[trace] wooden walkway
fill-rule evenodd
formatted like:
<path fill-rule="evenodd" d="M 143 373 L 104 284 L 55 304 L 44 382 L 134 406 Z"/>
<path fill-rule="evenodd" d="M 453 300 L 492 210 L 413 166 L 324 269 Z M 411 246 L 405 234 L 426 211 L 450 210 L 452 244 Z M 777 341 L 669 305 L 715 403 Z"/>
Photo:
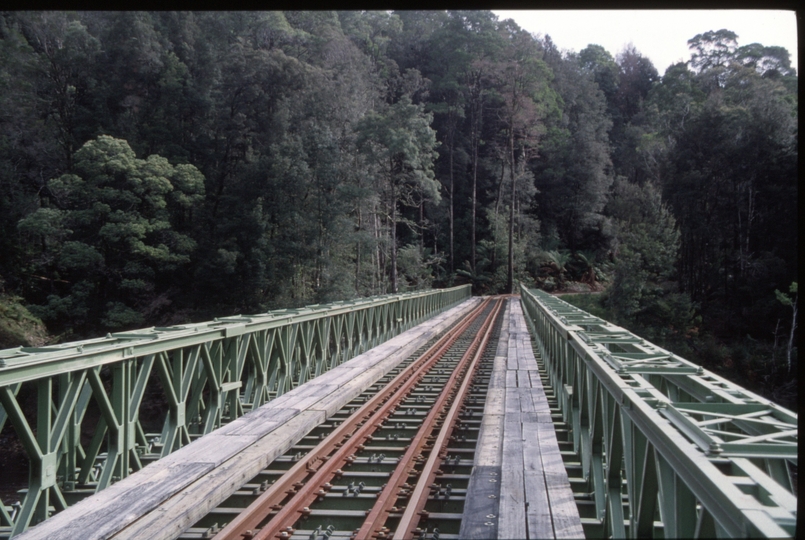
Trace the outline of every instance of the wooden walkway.
<path fill-rule="evenodd" d="M 463 539 L 523 539 L 584 538 L 583 529 L 559 449 L 546 396 L 541 381 L 519 299 L 513 297 L 509 302 L 500 336 L 472 473 L 469 482 L 459 537 Z"/>

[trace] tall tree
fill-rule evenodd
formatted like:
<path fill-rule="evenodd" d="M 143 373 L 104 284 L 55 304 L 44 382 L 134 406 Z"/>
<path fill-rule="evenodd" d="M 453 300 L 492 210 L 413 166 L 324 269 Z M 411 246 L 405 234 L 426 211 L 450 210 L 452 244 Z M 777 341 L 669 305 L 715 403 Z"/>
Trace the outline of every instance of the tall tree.
<path fill-rule="evenodd" d="M 42 207 L 19 222 L 19 228 L 24 235 L 39 240 L 38 266 L 60 284 L 35 311 L 44 319 L 78 328 L 99 319 L 107 329 L 135 327 L 171 302 L 170 297 L 183 269 L 187 268 L 196 245 L 192 238 L 180 232 L 193 217 L 193 210 L 203 198 L 204 188 L 203 175 L 192 165 L 172 165 L 162 157 L 155 155 L 139 160 L 125 141 L 106 136 L 87 142 L 75 155 L 74 172 L 47 182 L 53 206 Z"/>
<path fill-rule="evenodd" d="M 737 47 L 738 34 L 726 29 L 722 29 L 718 31 L 709 31 L 695 36 L 687 41 L 688 47 L 693 51 L 689 63 L 690 66 L 694 71 L 699 72 L 727 65 L 732 59 Z"/>
<path fill-rule="evenodd" d="M 433 115 L 424 112 L 422 105 L 413 105 L 409 96 L 404 96 L 401 100 L 385 109 L 382 114 L 374 111 L 366 115 L 357 126 L 358 138 L 357 145 L 372 165 L 379 181 L 385 186 L 385 201 L 388 212 L 390 235 L 390 270 L 391 292 L 396 293 L 398 289 L 397 254 L 397 239 L 398 209 L 400 205 L 413 206 L 415 192 L 420 192 L 434 202 L 438 202 L 440 198 L 438 186 L 433 173 L 433 161 L 437 158 L 435 133 L 430 127 Z"/>
<path fill-rule="evenodd" d="M 547 123 L 548 130 L 543 142 L 540 159 L 534 164 L 537 188 L 540 192 L 539 217 L 549 233 L 553 231 L 561 242 L 574 252 L 581 249 L 597 250 L 606 247 L 604 218 L 602 214 L 613 177 L 608 130 L 613 125 L 607 115 L 607 101 L 595 82 L 593 70 L 575 54 L 562 55 L 547 36 L 543 42 L 546 61 L 554 73 L 553 86 L 561 99 L 562 114 L 552 115 Z"/>
<path fill-rule="evenodd" d="M 519 171 L 523 171 L 529 160 L 536 156 L 538 141 L 544 130 L 543 119 L 548 102 L 555 97 L 548 85 L 551 75 L 550 70 L 542 60 L 542 55 L 537 43 L 531 35 L 521 29 L 510 19 L 501 23 L 499 31 L 508 38 L 509 45 L 503 52 L 494 75 L 500 100 L 497 116 L 501 126 L 501 147 L 505 149 L 505 160 L 508 166 L 510 191 L 507 282 L 506 288 L 509 293 L 514 292 L 514 238 L 516 191 L 516 180 Z"/>
<path fill-rule="evenodd" d="M 772 329 L 750 328 L 764 325 L 767 319 L 736 317 L 742 306 L 767 305 L 775 286 L 780 287 L 794 280 L 796 233 L 794 213 L 796 142 L 795 117 L 790 107 L 791 97 L 782 81 L 763 77 L 751 66 L 744 67 L 737 60 L 707 64 L 690 80 L 697 93 L 706 96 L 693 110 L 674 138 L 664 183 L 664 192 L 676 214 L 682 234 L 681 266 L 684 288 L 708 310 L 725 309 L 731 326 L 755 333 L 770 333 Z"/>

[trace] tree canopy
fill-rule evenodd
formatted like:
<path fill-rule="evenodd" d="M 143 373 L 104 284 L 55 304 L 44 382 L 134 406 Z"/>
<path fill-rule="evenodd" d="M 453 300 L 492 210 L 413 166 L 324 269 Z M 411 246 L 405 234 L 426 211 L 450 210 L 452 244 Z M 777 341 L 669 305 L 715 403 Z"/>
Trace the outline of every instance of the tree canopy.
<path fill-rule="evenodd" d="M 477 293 L 510 291 L 517 280 L 536 287 L 609 289 L 606 302 L 617 321 L 673 338 L 695 353 L 697 331 L 718 340 L 759 339 L 776 351 L 790 336 L 791 306 L 775 295 L 797 281 L 798 78 L 787 49 L 756 43 L 743 44 L 731 29 L 707 30 L 687 40 L 691 60 L 668 67 L 663 74 L 633 45 L 614 52 L 592 43 L 577 53 L 565 51 L 548 36 L 534 36 L 489 11 L 176 12 L 3 12 L 0 18 L 0 292 L 19 298 L 62 339 L 152 324 L 162 324 L 471 281 Z M 786 362 L 796 362 L 793 344 L 786 352 Z"/>

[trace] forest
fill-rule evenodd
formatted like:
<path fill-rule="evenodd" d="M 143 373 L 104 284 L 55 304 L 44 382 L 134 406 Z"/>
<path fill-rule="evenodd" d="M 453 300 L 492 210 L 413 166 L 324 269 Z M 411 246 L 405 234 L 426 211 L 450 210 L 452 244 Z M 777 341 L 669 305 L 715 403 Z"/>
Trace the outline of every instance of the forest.
<path fill-rule="evenodd" d="M 477 294 L 511 292 L 520 283 L 554 292 L 596 292 L 576 299 L 588 309 L 788 407 L 796 403 L 798 79 L 787 49 L 755 43 L 745 44 L 729 29 L 703 31 L 689 40 L 690 60 L 660 71 L 632 45 L 613 53 L 594 43 L 576 53 L 486 11 L 84 12 L 5 12 L 0 15 L 0 348 L 93 337 L 109 332 L 469 282 Z"/>

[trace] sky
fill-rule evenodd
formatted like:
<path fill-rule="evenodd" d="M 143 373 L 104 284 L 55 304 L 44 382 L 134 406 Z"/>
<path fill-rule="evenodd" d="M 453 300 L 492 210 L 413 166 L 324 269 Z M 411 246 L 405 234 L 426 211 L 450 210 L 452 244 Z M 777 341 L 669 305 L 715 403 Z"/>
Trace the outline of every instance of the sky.
<path fill-rule="evenodd" d="M 775 45 L 785 47 L 790 53 L 793 67 L 797 68 L 797 33 L 795 12 L 779 10 L 556 10 L 509 11 L 493 10 L 500 20 L 511 18 L 522 28 L 534 34 L 548 34 L 559 49 L 578 52 L 590 44 L 600 44 L 614 56 L 631 42 L 639 52 L 650 59 L 661 75 L 670 65 L 690 59 L 690 51 L 687 46 L 687 40 L 697 35 L 711 30 L 715 31 L 726 28 L 738 34 L 738 47 L 756 42 L 768 46 Z"/>

